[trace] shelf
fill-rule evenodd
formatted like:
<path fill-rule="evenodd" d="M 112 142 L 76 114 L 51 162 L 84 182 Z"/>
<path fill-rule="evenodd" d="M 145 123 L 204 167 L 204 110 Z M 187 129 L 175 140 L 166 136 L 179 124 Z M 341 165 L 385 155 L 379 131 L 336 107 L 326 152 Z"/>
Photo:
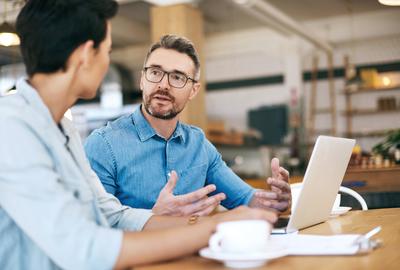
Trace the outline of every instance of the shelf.
<path fill-rule="evenodd" d="M 332 110 L 329 108 L 319 108 L 321 109 L 316 109 L 314 113 L 319 114 L 327 114 L 331 113 Z"/>
<path fill-rule="evenodd" d="M 369 109 L 357 109 L 349 111 L 343 111 L 342 114 L 345 115 L 368 115 L 381 114 L 385 114 L 396 113 L 400 112 L 400 108 L 396 108 L 398 109 L 391 110 L 387 110 Z"/>
<path fill-rule="evenodd" d="M 344 134 L 346 138 L 347 137 L 354 138 L 371 137 L 380 137 L 385 136 L 390 132 L 396 130 L 394 129 L 390 129 L 386 130 L 379 130 L 373 131 L 359 132 L 355 132 L 348 134 Z"/>
<path fill-rule="evenodd" d="M 374 92 L 385 91 L 400 90 L 400 85 L 396 85 L 398 86 L 394 86 L 385 88 L 360 88 L 354 91 L 346 90 L 343 91 L 344 94 L 349 95 L 356 94 L 360 94 Z"/>
<path fill-rule="evenodd" d="M 330 129 L 317 129 L 314 131 L 314 135 L 316 136 L 321 135 L 330 135 L 332 134 L 332 130 Z"/>
<path fill-rule="evenodd" d="M 400 171 L 400 165 L 396 165 L 394 166 L 389 167 L 371 168 L 351 167 L 348 168 L 346 172 L 351 173 L 362 173 L 367 172 L 365 173 L 372 172 L 383 172 L 396 171 Z M 399 180 L 400 182 L 400 179 Z"/>

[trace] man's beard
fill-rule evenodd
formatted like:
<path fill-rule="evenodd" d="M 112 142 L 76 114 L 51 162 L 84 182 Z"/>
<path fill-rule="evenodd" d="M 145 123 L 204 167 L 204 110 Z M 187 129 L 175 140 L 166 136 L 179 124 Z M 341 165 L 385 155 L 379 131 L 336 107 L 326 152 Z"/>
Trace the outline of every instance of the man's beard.
<path fill-rule="evenodd" d="M 144 97 L 144 107 L 147 113 L 156 118 L 165 120 L 169 120 L 175 118 L 183 109 L 183 108 L 179 110 L 179 109 L 174 106 L 175 98 L 165 91 L 160 90 L 154 93 L 153 93 L 149 96 L 147 100 Z M 151 106 L 151 102 L 153 98 L 156 95 L 160 95 L 165 96 L 169 98 L 172 104 L 172 109 L 164 113 L 161 113 L 155 112 Z"/>

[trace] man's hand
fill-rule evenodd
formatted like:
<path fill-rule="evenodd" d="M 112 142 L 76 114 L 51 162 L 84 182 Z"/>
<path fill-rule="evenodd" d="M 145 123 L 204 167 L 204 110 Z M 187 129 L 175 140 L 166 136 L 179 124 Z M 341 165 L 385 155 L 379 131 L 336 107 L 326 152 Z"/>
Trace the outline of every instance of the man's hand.
<path fill-rule="evenodd" d="M 175 196 L 173 192 L 177 182 L 178 177 L 175 171 L 172 171 L 169 179 L 167 183 L 161 191 L 157 200 L 152 210 L 153 213 L 157 215 L 182 216 L 198 215 L 203 216 L 210 214 L 220 202 L 226 198 L 224 193 L 219 193 L 209 197 L 206 195 L 216 190 L 215 185 L 209 185 L 188 194 Z"/>
<path fill-rule="evenodd" d="M 291 191 L 289 183 L 289 175 L 288 171 L 283 168 L 279 166 L 279 161 L 277 158 L 273 158 L 271 162 L 272 177 L 267 178 L 267 182 L 271 187 L 271 191 L 261 190 L 257 190 L 249 204 L 250 207 L 262 208 L 267 209 L 271 209 L 275 210 L 279 212 L 284 212 L 290 207 L 291 203 Z"/>

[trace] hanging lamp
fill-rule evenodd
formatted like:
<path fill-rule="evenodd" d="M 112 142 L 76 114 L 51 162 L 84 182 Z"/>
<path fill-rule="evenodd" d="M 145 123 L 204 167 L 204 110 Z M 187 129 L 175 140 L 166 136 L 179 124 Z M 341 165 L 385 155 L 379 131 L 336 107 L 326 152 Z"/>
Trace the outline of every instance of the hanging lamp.
<path fill-rule="evenodd" d="M 20 40 L 14 28 L 11 24 L 7 22 L 7 2 L 8 1 L 4 0 L 4 20 L 2 24 L 0 26 L 0 45 L 3 46 L 7 47 L 12 46 L 16 46 L 20 44 Z"/>

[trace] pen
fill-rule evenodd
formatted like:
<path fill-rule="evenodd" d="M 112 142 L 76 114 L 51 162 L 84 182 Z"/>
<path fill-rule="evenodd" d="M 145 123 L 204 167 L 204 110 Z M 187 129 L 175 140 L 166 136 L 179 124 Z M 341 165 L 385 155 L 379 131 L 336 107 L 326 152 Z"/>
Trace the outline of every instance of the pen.
<path fill-rule="evenodd" d="M 383 243 L 379 240 L 375 240 L 369 239 L 376 234 L 381 231 L 381 226 L 378 226 L 376 227 L 365 234 L 364 235 L 360 235 L 353 243 L 359 246 L 359 252 L 361 253 L 365 253 L 378 247 Z"/>
<path fill-rule="evenodd" d="M 373 236 L 381 231 L 381 226 L 378 226 L 376 227 L 370 231 L 365 234 L 364 234 L 363 238 L 368 239 L 369 239 Z"/>

